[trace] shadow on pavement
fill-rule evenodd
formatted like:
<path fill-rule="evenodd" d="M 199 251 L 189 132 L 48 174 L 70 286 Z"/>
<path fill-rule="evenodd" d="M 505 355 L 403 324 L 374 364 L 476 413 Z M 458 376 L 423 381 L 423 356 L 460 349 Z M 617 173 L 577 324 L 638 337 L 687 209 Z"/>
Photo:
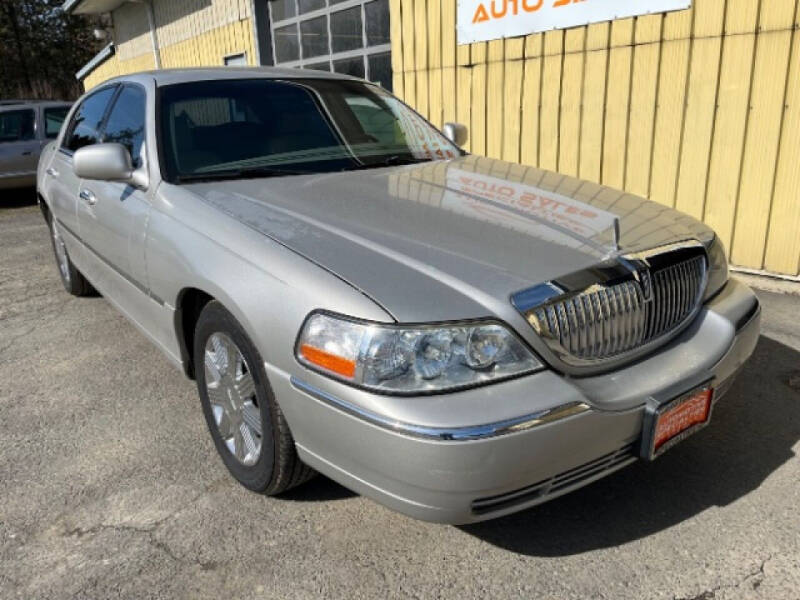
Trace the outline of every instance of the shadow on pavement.
<path fill-rule="evenodd" d="M 36 204 L 36 191 L 34 187 L 28 188 L 6 189 L 0 190 L 0 210 L 12 208 L 18 208 L 26 206 L 31 206 Z"/>
<path fill-rule="evenodd" d="M 334 481 L 322 475 L 317 475 L 314 479 L 279 496 L 280 500 L 285 500 L 301 502 L 323 502 L 346 499 L 357 496 L 357 494 Z"/>
<path fill-rule="evenodd" d="M 789 381 L 797 377 L 800 366 L 800 352 L 762 336 L 752 357 L 738 377 L 729 393 L 716 404 L 710 426 L 677 446 L 653 463 L 638 463 L 594 484 L 548 503 L 501 519 L 460 527 L 464 531 L 496 546 L 521 554 L 545 556 L 564 556 L 615 546 L 641 538 L 673 526 L 713 506 L 727 505 L 754 490 L 773 472 L 795 455 L 792 448 L 800 439 L 800 390 L 790 387 Z"/>

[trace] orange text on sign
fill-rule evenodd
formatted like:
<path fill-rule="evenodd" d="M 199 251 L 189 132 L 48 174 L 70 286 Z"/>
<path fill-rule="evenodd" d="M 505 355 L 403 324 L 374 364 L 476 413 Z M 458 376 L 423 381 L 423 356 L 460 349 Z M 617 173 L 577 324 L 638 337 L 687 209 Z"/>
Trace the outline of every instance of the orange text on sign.
<path fill-rule="evenodd" d="M 499 19 L 516 16 L 521 12 L 531 13 L 536 12 L 542 8 L 544 4 L 544 0 L 492 0 L 487 3 L 480 3 L 477 8 L 472 21 L 473 24 L 488 21 L 492 19 Z M 585 1 L 586 0 L 555 0 L 552 6 L 556 8 Z M 490 9 L 487 10 L 486 4 Z"/>

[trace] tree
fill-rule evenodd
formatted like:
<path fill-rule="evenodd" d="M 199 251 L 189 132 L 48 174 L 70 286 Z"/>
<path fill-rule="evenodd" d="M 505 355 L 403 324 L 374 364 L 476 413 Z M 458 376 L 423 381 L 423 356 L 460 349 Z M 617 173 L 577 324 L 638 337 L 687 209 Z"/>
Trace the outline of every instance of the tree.
<path fill-rule="evenodd" d="M 64 0 L 0 0 L 0 99 L 15 98 L 32 98 L 75 99 L 82 91 L 82 86 L 75 78 L 75 74 L 104 45 L 93 37 L 92 30 L 105 24 L 99 19 L 65 14 L 60 8 Z"/>

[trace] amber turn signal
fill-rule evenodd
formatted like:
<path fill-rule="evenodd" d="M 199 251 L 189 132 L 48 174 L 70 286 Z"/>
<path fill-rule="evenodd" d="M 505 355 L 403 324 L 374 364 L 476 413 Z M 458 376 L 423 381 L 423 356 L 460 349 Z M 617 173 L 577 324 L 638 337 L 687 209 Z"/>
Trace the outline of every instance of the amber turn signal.
<path fill-rule="evenodd" d="M 308 344 L 302 344 L 300 348 L 300 353 L 304 359 L 311 363 L 342 376 L 351 379 L 355 376 L 356 362 L 351 360 L 332 354 Z"/>

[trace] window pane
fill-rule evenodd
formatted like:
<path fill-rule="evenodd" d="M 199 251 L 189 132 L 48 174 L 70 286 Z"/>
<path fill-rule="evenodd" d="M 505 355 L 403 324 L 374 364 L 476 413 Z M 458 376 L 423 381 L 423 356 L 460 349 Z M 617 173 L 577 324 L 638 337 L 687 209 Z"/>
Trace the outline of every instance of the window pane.
<path fill-rule="evenodd" d="M 366 18 L 367 42 L 369 46 L 390 43 L 389 32 L 390 28 L 389 17 L 388 0 L 375 0 L 364 5 Z"/>
<path fill-rule="evenodd" d="M 276 62 L 285 62 L 299 59 L 299 45 L 296 24 L 274 29 L 275 40 Z"/>
<path fill-rule="evenodd" d="M 99 142 L 99 127 L 108 104 L 116 90 L 116 87 L 110 87 L 99 91 L 86 99 L 75 114 L 70 125 L 70 134 L 65 137 L 64 147 L 73 152 L 85 146 L 91 145 Z"/>
<path fill-rule="evenodd" d="M 335 72 L 341 73 L 363 78 L 364 76 L 364 64 L 362 56 L 351 58 L 338 60 L 333 63 Z"/>
<path fill-rule="evenodd" d="M 300 26 L 302 42 L 303 58 L 306 58 L 328 54 L 329 53 L 326 16 L 316 18 L 301 22 Z"/>
<path fill-rule="evenodd" d="M 295 0 L 271 0 L 270 5 L 272 22 L 278 21 L 295 16 L 296 12 Z"/>
<path fill-rule="evenodd" d="M 328 62 L 323 63 L 307 64 L 302 68 L 313 70 L 326 71 L 330 71 L 330 66 Z"/>
<path fill-rule="evenodd" d="M 69 111 L 69 107 L 59 107 L 57 108 L 47 108 L 44 110 L 45 132 L 45 137 L 52 139 L 56 138 L 60 131 L 62 125 Z"/>
<path fill-rule="evenodd" d="M 298 0 L 299 10 L 301 14 L 309 12 L 315 10 L 320 9 L 325 7 L 325 0 Z"/>
<path fill-rule="evenodd" d="M 331 25 L 332 47 L 333 53 L 357 49 L 363 47 L 363 35 L 361 15 L 361 6 L 356 6 L 351 8 L 331 14 Z"/>
<path fill-rule="evenodd" d="M 379 83 L 385 90 L 392 91 L 391 53 L 387 52 L 368 56 L 369 68 L 369 80 L 373 82 Z"/>
<path fill-rule="evenodd" d="M 141 165 L 140 156 L 141 147 L 144 141 L 145 129 L 145 93 L 141 88 L 133 86 L 126 86 L 119 95 L 110 113 L 104 132 L 103 141 L 110 143 L 119 143 L 126 146 L 131 155 L 135 166 Z"/>
<path fill-rule="evenodd" d="M 7 142 L 21 141 L 34 139 L 35 135 L 34 125 L 35 121 L 34 112 L 26 109 L 14 111 L 0 112 L 0 143 Z"/>

